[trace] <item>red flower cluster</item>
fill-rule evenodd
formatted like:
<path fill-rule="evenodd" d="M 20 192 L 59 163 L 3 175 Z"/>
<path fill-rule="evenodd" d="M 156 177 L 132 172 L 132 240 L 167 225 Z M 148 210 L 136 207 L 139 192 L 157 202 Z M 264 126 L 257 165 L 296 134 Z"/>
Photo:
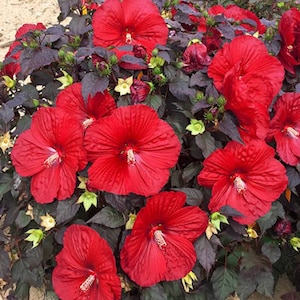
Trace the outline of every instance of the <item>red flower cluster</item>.
<path fill-rule="evenodd" d="M 276 102 L 273 108 L 275 114 L 270 123 L 270 128 L 269 139 L 274 138 L 276 142 L 276 149 L 281 159 L 286 163 L 294 166 L 300 163 L 300 158 L 300 93 L 286 93 L 279 98 Z"/>
<path fill-rule="evenodd" d="M 125 242 L 120 255 L 122 268 L 129 276 L 134 281 L 141 286 L 150 286 L 162 281 L 166 281 L 177 280 L 183 277 L 191 271 L 196 261 L 196 254 L 192 243 L 206 230 L 208 223 L 208 216 L 198 207 L 183 207 L 185 203 L 186 197 L 184 193 L 180 192 L 162 192 L 148 199 L 145 207 L 139 211 L 130 235 L 126 237 Z"/>
<path fill-rule="evenodd" d="M 151 52 L 157 44 L 165 45 L 168 37 L 168 29 L 156 6 L 151 0 L 145 0 L 141 6 L 138 1 L 132 0 L 125 0 L 121 1 L 117 0 L 107 0 L 96 10 L 93 16 L 92 23 L 94 31 L 94 45 L 102 47 L 117 47 L 112 50 L 117 54 L 119 59 L 126 54 L 135 55 L 132 51 L 122 48 L 122 46 L 140 46 L 144 47 L 149 57 L 151 56 Z M 133 64 L 125 63 L 126 68 L 131 68 L 135 69 L 140 68 L 137 64 Z"/>
<path fill-rule="evenodd" d="M 35 114 L 32 119 L 31 128 L 22 133 L 17 140 L 12 150 L 11 155 L 12 162 L 15 167 L 17 172 L 22 176 L 32 176 L 31 183 L 31 192 L 37 202 L 42 203 L 47 203 L 51 202 L 56 198 L 60 200 L 66 199 L 72 195 L 74 191 L 76 183 L 76 172 L 81 170 L 87 165 L 86 153 L 83 147 L 83 129 L 79 122 L 66 114 L 62 109 L 56 108 L 40 108 Z"/>
<path fill-rule="evenodd" d="M 92 124 L 86 134 L 84 140 L 84 146 L 88 153 L 88 159 L 94 164 L 88 169 L 89 183 L 91 187 L 113 193 L 125 195 L 131 193 L 147 196 L 157 193 L 167 182 L 170 174 L 169 169 L 173 167 L 177 161 L 180 152 L 181 146 L 178 138 L 171 127 L 165 121 L 161 120 L 153 109 L 144 105 L 136 105 L 117 108 L 110 116 L 100 119 Z"/>
<path fill-rule="evenodd" d="M 279 61 L 274 57 L 269 54 L 267 49 L 261 41 L 254 37 L 247 35 L 234 38 L 231 42 L 224 45 L 222 49 L 218 51 L 208 69 L 208 75 L 212 78 L 217 89 L 223 94 L 227 101 L 225 107 L 228 110 L 232 111 L 236 116 L 239 122 L 241 130 L 241 134 L 250 136 L 256 138 L 264 139 L 268 131 L 270 118 L 268 109 L 273 99 L 280 90 L 284 76 L 284 69 Z"/>
<path fill-rule="evenodd" d="M 274 150 L 263 141 L 259 140 L 253 140 L 244 145 L 234 141 L 229 142 L 224 149 L 219 149 L 213 152 L 203 163 L 204 167 L 197 177 L 199 184 L 208 187 L 212 187 L 212 196 L 209 204 L 209 208 L 212 212 L 219 211 L 221 207 L 228 205 L 240 212 L 242 216 L 233 218 L 238 222 L 242 224 L 250 224 L 265 214 L 270 210 L 272 202 L 276 200 L 285 189 L 288 181 L 284 167 L 279 161 L 274 158 Z"/>
<path fill-rule="evenodd" d="M 117 300 L 121 298 L 121 283 L 117 273 L 115 258 L 109 245 L 96 231 L 87 226 L 73 224 L 65 232 L 63 240 L 64 247 L 60 253 L 56 256 L 57 265 L 54 269 L 52 276 L 52 281 L 55 292 L 61 300 L 86 300 L 90 299 L 97 300 Z"/>
<path fill-rule="evenodd" d="M 278 30 L 281 37 L 282 41 L 281 49 L 278 56 L 284 67 L 288 71 L 292 74 L 296 74 L 295 73 L 294 67 L 300 64 L 300 11 L 296 8 L 292 8 L 285 12 L 282 16 L 279 23 Z"/>

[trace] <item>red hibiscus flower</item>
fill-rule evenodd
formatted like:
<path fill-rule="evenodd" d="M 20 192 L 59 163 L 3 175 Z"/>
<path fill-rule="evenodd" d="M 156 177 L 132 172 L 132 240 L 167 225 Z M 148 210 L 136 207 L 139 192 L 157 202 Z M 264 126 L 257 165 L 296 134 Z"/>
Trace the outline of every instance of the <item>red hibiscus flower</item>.
<path fill-rule="evenodd" d="M 56 102 L 56 106 L 63 109 L 65 111 L 73 118 L 78 120 L 82 124 L 85 129 L 92 123 L 96 120 L 100 118 L 111 114 L 111 113 L 116 107 L 114 99 L 107 90 L 102 93 L 96 93 L 94 97 L 89 96 L 87 101 L 85 101 L 82 95 L 82 83 L 74 83 L 59 93 Z"/>
<path fill-rule="evenodd" d="M 214 212 L 219 211 L 222 206 L 229 206 L 240 212 L 243 216 L 233 218 L 238 222 L 242 224 L 250 224 L 265 214 L 270 210 L 272 202 L 276 200 L 285 189 L 288 181 L 284 167 L 279 161 L 274 158 L 274 150 L 263 141 L 259 140 L 252 140 L 244 145 L 234 141 L 229 142 L 224 149 L 219 149 L 213 152 L 203 163 L 204 167 L 199 174 L 197 178 L 199 184 L 208 187 L 212 187 L 212 195 L 209 205 L 209 209 Z"/>
<path fill-rule="evenodd" d="M 106 47 L 116 47 L 132 45 L 132 46 L 136 45 L 143 46 L 146 50 L 149 56 L 157 44 L 165 45 L 168 37 L 168 29 L 155 4 L 150 0 L 143 1 L 141 2 L 133 0 L 125 0 L 121 1 L 117 0 L 106 0 L 95 12 L 93 16 L 92 23 L 94 34 L 93 40 L 95 46 Z M 125 54 L 129 54 L 133 55 L 132 52 L 114 48 L 113 51 L 115 51 L 119 59 Z"/>
<path fill-rule="evenodd" d="M 135 105 L 133 106 L 120 107 L 113 111 L 112 115 L 99 120 L 93 123 L 87 131 L 84 140 L 84 145 L 88 153 L 88 159 L 93 162 L 88 172 L 90 186 L 100 190 L 104 190 L 112 193 L 125 195 L 131 193 L 147 196 L 157 193 L 167 182 L 170 174 L 169 169 L 174 166 L 177 161 L 181 147 L 179 140 L 170 125 L 160 119 L 155 111 L 151 108 L 144 105 Z"/>
<path fill-rule="evenodd" d="M 204 44 L 200 43 L 193 43 L 187 47 L 183 54 L 183 62 L 185 66 L 183 70 L 188 73 L 201 70 L 207 68 L 207 66 L 211 63 L 211 59 L 208 55 L 207 52 L 207 48 Z"/>
<path fill-rule="evenodd" d="M 208 223 L 208 216 L 198 207 L 183 207 L 185 203 L 186 197 L 184 193 L 180 192 L 162 192 L 148 199 L 145 207 L 141 209 L 137 216 L 132 230 L 130 235 L 126 237 L 125 242 L 120 254 L 122 268 L 129 276 L 134 281 L 141 286 L 150 286 L 162 281 L 168 281 L 177 280 L 183 277 L 190 272 L 194 265 L 196 260 L 196 254 L 192 243 L 206 230 Z"/>
<path fill-rule="evenodd" d="M 121 285 L 120 280 L 116 273 L 116 263 L 111 249 L 107 242 L 94 230 L 87 226 L 81 225 L 73 224 L 65 232 L 63 240 L 64 247 L 60 253 L 56 256 L 57 265 L 54 269 L 52 276 L 52 281 L 55 292 L 61 300 L 114 300 L 121 299 Z"/>
<path fill-rule="evenodd" d="M 7 53 L 5 57 L 9 63 L 5 64 L 2 70 L 0 70 L 0 75 L 6 75 L 12 78 L 13 76 L 18 74 L 21 70 L 21 67 L 19 61 L 18 61 L 20 57 L 22 50 L 16 51 L 14 51 L 16 47 L 21 45 L 22 40 L 22 36 L 29 32 L 29 31 L 38 30 L 43 30 L 47 28 L 41 23 L 37 23 L 36 25 L 34 24 L 23 24 L 17 31 L 15 35 L 16 40 L 11 44 Z"/>
<path fill-rule="evenodd" d="M 300 64 L 300 11 L 296 8 L 292 8 L 284 13 L 283 13 L 279 23 L 278 30 L 282 40 L 282 44 L 280 52 L 278 56 L 284 67 L 288 71 L 292 74 L 296 74 L 295 73 L 294 67 Z"/>
<path fill-rule="evenodd" d="M 276 150 L 282 160 L 286 163 L 290 165 L 297 165 L 300 161 L 300 97 L 300 93 L 286 93 L 279 98 L 273 107 L 275 114 L 270 123 L 270 138 L 273 137 L 276 142 Z"/>
<path fill-rule="evenodd" d="M 269 124 L 269 114 L 268 109 L 273 99 L 280 89 L 284 78 L 284 69 L 279 61 L 274 57 L 269 54 L 267 49 L 261 41 L 254 37 L 245 35 L 237 37 L 229 43 L 225 44 L 221 50 L 217 52 L 208 69 L 208 74 L 213 80 L 216 87 L 226 98 L 226 103 L 225 108 L 232 111 L 236 116 L 245 133 L 253 137 L 264 139 L 267 133 Z"/>
<path fill-rule="evenodd" d="M 82 145 L 83 141 L 83 130 L 81 125 L 66 114 L 63 110 L 56 108 L 40 108 L 35 114 L 32 119 L 31 128 L 22 133 L 17 140 L 12 150 L 11 156 L 13 165 L 15 166 L 17 172 L 22 176 L 32 176 L 31 183 L 31 192 L 36 201 L 40 203 L 50 203 L 56 198 L 60 200 L 66 199 L 72 195 L 74 191 L 76 183 L 76 172 L 84 168 L 87 162 L 86 157 L 86 153 Z"/>

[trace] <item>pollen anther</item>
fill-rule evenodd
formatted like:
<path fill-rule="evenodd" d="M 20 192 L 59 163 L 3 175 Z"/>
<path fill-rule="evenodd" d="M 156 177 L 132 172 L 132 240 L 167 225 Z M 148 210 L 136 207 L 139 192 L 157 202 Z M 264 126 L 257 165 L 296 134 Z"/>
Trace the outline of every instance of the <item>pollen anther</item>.
<path fill-rule="evenodd" d="M 129 149 L 128 151 L 127 149 L 127 163 L 130 165 L 135 164 L 136 160 L 135 158 L 133 149 Z"/>
<path fill-rule="evenodd" d="M 94 276 L 96 275 L 90 274 L 87 278 L 80 286 L 80 290 L 84 292 L 87 292 L 90 288 L 95 280 L 96 277 Z"/>
<path fill-rule="evenodd" d="M 126 44 L 131 44 L 132 42 L 132 37 L 130 33 L 126 33 Z"/>
<path fill-rule="evenodd" d="M 48 168 L 55 164 L 58 160 L 59 164 L 61 161 L 61 159 L 58 153 L 56 152 L 55 152 L 44 161 L 44 165 Z"/>
<path fill-rule="evenodd" d="M 295 130 L 295 129 L 291 127 L 287 127 L 286 130 L 289 136 L 292 136 L 290 137 L 295 138 L 299 137 L 299 132 Z"/>
<path fill-rule="evenodd" d="M 164 238 L 164 235 L 161 230 L 156 230 L 154 233 L 154 239 L 155 241 L 158 245 L 160 249 L 166 248 L 167 244 Z"/>
<path fill-rule="evenodd" d="M 236 177 L 234 180 L 234 184 L 237 190 L 237 191 L 239 194 L 244 192 L 246 189 L 246 185 L 244 181 L 239 177 Z"/>

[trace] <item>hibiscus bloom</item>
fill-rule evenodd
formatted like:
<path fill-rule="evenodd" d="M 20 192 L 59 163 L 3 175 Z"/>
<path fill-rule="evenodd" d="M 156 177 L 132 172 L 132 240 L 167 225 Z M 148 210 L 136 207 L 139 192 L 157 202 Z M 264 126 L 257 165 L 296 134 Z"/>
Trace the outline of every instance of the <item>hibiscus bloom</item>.
<path fill-rule="evenodd" d="M 213 80 L 215 87 L 226 97 L 226 102 L 225 109 L 230 110 L 235 114 L 244 132 L 250 136 L 264 139 L 267 133 L 269 124 L 269 114 L 268 109 L 273 99 L 280 89 L 284 78 L 284 69 L 278 59 L 270 55 L 266 47 L 261 41 L 254 37 L 245 35 L 237 37 L 229 43 L 225 44 L 221 50 L 217 52 L 208 69 L 208 74 Z"/>
<path fill-rule="evenodd" d="M 90 186 L 99 190 L 103 190 L 112 193 L 124 195 L 131 193 L 147 196 L 157 193 L 167 182 L 170 174 L 169 169 L 173 167 L 177 161 L 180 152 L 181 146 L 178 138 L 169 124 L 159 118 L 156 112 L 151 108 L 144 105 L 136 105 L 132 106 L 120 107 L 113 111 L 112 115 L 94 122 L 86 133 L 84 140 L 84 145 L 88 153 L 88 159 L 93 162 L 88 172 L 89 182 Z"/>
<path fill-rule="evenodd" d="M 25 177 L 32 176 L 31 183 L 31 192 L 36 201 L 40 203 L 50 203 L 56 198 L 60 200 L 66 199 L 73 194 L 76 184 L 76 172 L 82 170 L 87 163 L 86 157 L 86 153 L 82 145 L 83 141 L 83 130 L 81 125 L 70 117 L 62 110 L 58 108 L 40 108 L 32 118 L 31 128 L 23 132 L 18 138 L 12 150 L 11 155 L 12 162 L 16 169 L 17 173 Z"/>
<path fill-rule="evenodd" d="M 161 192 L 148 199 L 145 207 L 140 210 L 134 223 L 133 228 L 129 236 L 127 236 L 120 254 L 122 268 L 129 276 L 134 281 L 141 286 L 150 286 L 162 281 L 168 281 L 177 280 L 183 277 L 189 273 L 193 267 L 196 261 L 196 254 L 192 243 L 206 230 L 208 223 L 208 218 L 205 212 L 198 207 L 183 207 L 185 203 L 186 197 L 183 192 Z"/>
<path fill-rule="evenodd" d="M 165 45 L 168 37 L 168 28 L 154 3 L 150 0 L 146 0 L 141 2 L 134 0 L 125 0 L 121 1 L 117 0 L 106 0 L 95 12 L 93 16 L 92 23 L 94 31 L 93 41 L 95 46 L 106 47 L 116 47 L 132 45 L 133 46 L 137 45 L 145 47 L 149 57 L 156 44 Z M 125 54 L 134 54 L 131 52 L 114 48 L 113 51 L 115 51 L 119 59 Z M 133 65 L 138 68 L 136 64 Z M 126 66 L 129 67 L 128 63 Z"/>
<path fill-rule="evenodd" d="M 241 224 L 250 224 L 265 214 L 270 210 L 272 202 L 278 199 L 281 193 L 285 190 L 288 181 L 284 167 L 279 161 L 274 158 L 274 150 L 263 141 L 259 140 L 252 140 L 244 145 L 232 140 L 227 144 L 224 149 L 219 149 L 213 152 L 203 163 L 204 167 L 199 174 L 197 178 L 199 184 L 206 187 L 212 187 L 212 195 L 209 205 L 209 209 L 213 212 L 219 211 L 224 206 L 229 206 L 240 212 L 244 216 L 234 217 L 235 220 Z"/>
<path fill-rule="evenodd" d="M 82 95 L 82 83 L 74 83 L 59 93 L 57 97 L 56 104 L 57 107 L 61 108 L 69 114 L 72 118 L 76 119 L 81 123 L 84 128 L 86 128 L 96 120 L 100 118 L 111 114 L 111 113 L 116 107 L 114 99 L 106 89 L 103 93 L 97 92 L 92 98 L 89 94 L 87 101 L 85 101 Z"/>
<path fill-rule="evenodd" d="M 6 75 L 12 78 L 13 76 L 18 74 L 21 70 L 21 67 L 19 61 L 21 54 L 22 50 L 16 50 L 19 45 L 20 47 L 22 40 L 23 42 L 22 37 L 26 34 L 31 31 L 38 30 L 43 30 L 47 28 L 41 23 L 36 23 L 38 24 L 23 24 L 17 31 L 15 35 L 16 40 L 11 44 L 7 53 L 4 58 L 7 59 L 8 63 L 4 65 L 4 66 L 0 71 L 0 75 Z"/>
<path fill-rule="evenodd" d="M 279 23 L 278 30 L 282 40 L 281 50 L 278 56 L 286 70 L 295 75 L 294 67 L 300 64 L 300 11 L 296 8 L 292 8 L 287 11 L 283 13 Z"/>
<path fill-rule="evenodd" d="M 61 300 L 116 300 L 121 298 L 121 285 L 120 280 L 116 273 L 117 272 L 115 259 L 111 249 L 107 242 L 94 230 L 88 226 L 73 224 L 66 231 L 63 238 L 63 242 L 64 246 L 62 250 L 56 257 L 57 264 L 53 271 L 52 277 L 52 281 L 55 292 Z"/>
<path fill-rule="evenodd" d="M 300 97 L 300 93 L 286 93 L 279 98 L 276 102 L 273 108 L 275 114 L 270 123 L 270 134 L 269 138 L 273 137 L 276 142 L 276 150 L 282 160 L 286 163 L 290 165 L 297 165 L 300 161 Z"/>

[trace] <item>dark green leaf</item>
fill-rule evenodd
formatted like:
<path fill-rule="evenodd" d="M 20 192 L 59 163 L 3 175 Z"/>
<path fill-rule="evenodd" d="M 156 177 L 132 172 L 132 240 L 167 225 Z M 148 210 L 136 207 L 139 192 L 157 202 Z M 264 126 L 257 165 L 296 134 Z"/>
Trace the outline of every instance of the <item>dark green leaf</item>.
<path fill-rule="evenodd" d="M 209 132 L 204 132 L 203 134 L 199 134 L 195 136 L 195 141 L 197 145 L 202 151 L 203 156 L 206 158 L 216 149 L 215 143 L 215 139 L 213 138 Z"/>
<path fill-rule="evenodd" d="M 66 222 L 73 218 L 76 214 L 80 207 L 80 205 L 76 204 L 76 198 L 71 198 L 71 199 L 60 201 L 58 201 L 57 210 L 56 221 L 57 225 L 62 224 L 60 223 Z"/>
<path fill-rule="evenodd" d="M 156 111 L 158 111 L 158 110 L 161 106 L 163 102 L 161 96 L 157 95 L 148 95 L 145 101 L 146 104 L 151 107 Z"/>
<path fill-rule="evenodd" d="M 89 31 L 91 28 L 90 21 L 91 23 L 91 17 L 88 15 L 83 15 L 81 16 L 77 15 L 73 15 L 73 16 L 69 25 L 70 26 L 70 30 L 76 35 L 81 35 Z"/>
<path fill-rule="evenodd" d="M 15 221 L 16 226 L 19 228 L 23 228 L 27 226 L 31 220 L 31 218 L 28 214 L 27 216 L 26 213 L 24 210 L 20 210 L 22 211 L 19 211 L 18 215 Z"/>
<path fill-rule="evenodd" d="M 30 128 L 31 123 L 32 119 L 29 115 L 24 115 L 18 122 L 16 128 L 16 129 L 14 133 L 14 135 L 19 135 L 26 130 Z"/>
<path fill-rule="evenodd" d="M 260 274 L 256 277 L 256 281 L 258 285 L 256 289 L 258 293 L 268 297 L 272 297 L 274 290 L 274 278 L 272 272 L 265 272 Z"/>
<path fill-rule="evenodd" d="M 119 239 L 120 231 L 121 233 L 121 228 L 110 228 L 102 225 L 94 224 L 91 227 L 97 231 L 99 233 L 101 237 L 105 239 L 113 250 L 114 252 L 117 247 Z"/>
<path fill-rule="evenodd" d="M 200 71 L 197 72 L 191 76 L 190 81 L 190 86 L 192 87 L 196 86 L 201 87 L 206 87 L 211 81 L 211 79 L 205 74 Z"/>
<path fill-rule="evenodd" d="M 184 295 L 183 289 L 181 281 L 177 280 L 175 281 L 167 281 L 163 282 L 163 287 L 167 294 L 167 299 L 170 300 L 176 300 L 183 299 Z"/>
<path fill-rule="evenodd" d="M 223 118 L 219 123 L 219 127 L 220 131 L 221 131 L 230 137 L 231 139 L 241 143 L 243 143 L 242 139 L 241 139 L 239 131 L 237 126 L 234 122 L 232 115 L 228 112 L 225 112 Z"/>
<path fill-rule="evenodd" d="M 208 274 L 215 263 L 216 255 L 216 253 L 208 239 L 207 239 L 205 235 L 203 235 L 198 238 L 194 244 L 194 245 L 196 252 L 197 258 L 199 262 L 206 271 L 207 273 Z"/>
<path fill-rule="evenodd" d="M 239 273 L 238 283 L 236 289 L 236 291 L 240 300 L 247 300 L 252 293 L 255 292 L 257 285 L 257 284 L 254 278 L 250 276 L 249 275 L 249 271 L 243 271 Z"/>
<path fill-rule="evenodd" d="M 213 273 L 211 279 L 212 284 L 214 293 L 217 300 L 223 300 L 230 294 L 235 291 L 237 284 L 238 277 L 236 273 L 232 270 L 228 269 L 224 267 L 218 267 Z"/>
<path fill-rule="evenodd" d="M 143 289 L 141 295 L 141 300 L 168 300 L 167 294 L 164 290 L 162 286 L 160 284 L 156 284 L 156 285 L 146 288 Z"/>
<path fill-rule="evenodd" d="M 25 283 L 21 283 L 16 285 L 16 288 L 13 292 L 14 299 L 23 300 L 29 300 L 29 291 L 30 287 L 29 284 Z"/>
<path fill-rule="evenodd" d="M 184 192 L 186 195 L 186 203 L 189 205 L 193 206 L 197 206 L 201 205 L 201 204 L 203 200 L 203 195 L 201 191 L 195 188 L 176 188 L 172 190 Z"/>
<path fill-rule="evenodd" d="M 42 67 L 49 65 L 53 62 L 57 61 L 58 59 L 58 52 L 57 50 L 46 47 L 41 47 L 37 49 L 32 49 L 26 48 L 26 49 L 22 51 L 20 60 L 22 72 L 25 76 Z"/>
<path fill-rule="evenodd" d="M 257 220 L 257 222 L 261 230 L 261 234 L 264 234 L 265 231 L 273 226 L 276 222 L 278 217 L 285 219 L 285 213 L 283 207 L 281 203 L 277 201 L 276 201 L 272 203 L 272 206 L 269 212 L 265 215 Z"/>
<path fill-rule="evenodd" d="M 106 202 L 106 203 L 110 205 L 122 213 L 127 214 L 129 213 L 129 210 L 127 206 L 127 196 L 118 195 L 111 193 L 106 193 L 104 194 Z"/>
<path fill-rule="evenodd" d="M 291 190 L 293 188 L 300 184 L 300 175 L 296 168 L 291 166 L 287 166 L 286 169 L 286 173 L 288 177 L 288 185 Z"/>
<path fill-rule="evenodd" d="M 10 261 L 9 256 L 7 252 L 1 249 L 0 250 L 0 278 L 4 279 L 4 280 L 8 281 L 8 279 L 10 275 Z"/>
<path fill-rule="evenodd" d="M 281 254 L 280 248 L 276 245 L 272 243 L 266 243 L 262 246 L 261 250 L 264 255 L 267 256 L 272 264 L 274 263 L 280 258 Z"/>
<path fill-rule="evenodd" d="M 125 225 L 126 221 L 125 217 L 114 208 L 109 206 L 106 206 L 99 212 L 86 222 L 88 223 L 92 223 L 101 224 L 106 226 L 110 228 L 116 228 Z"/>
<path fill-rule="evenodd" d="M 182 175 L 183 182 L 186 183 L 193 179 L 193 178 L 199 174 L 201 167 L 201 165 L 197 162 L 192 162 L 184 168 Z"/>
<path fill-rule="evenodd" d="M 4 194 L 8 192 L 11 188 L 12 178 L 10 174 L 5 173 L 1 173 L 0 176 L 0 200 L 1 200 Z"/>
<path fill-rule="evenodd" d="M 5 103 L 2 103 L 0 107 L 0 121 L 1 121 L 5 124 L 7 124 L 14 117 L 14 113 L 11 107 L 9 107 L 9 105 Z"/>
<path fill-rule="evenodd" d="M 101 92 L 101 93 L 108 87 L 109 81 L 107 77 L 101 77 L 96 74 L 97 73 L 90 72 L 85 75 L 82 80 L 82 93 L 83 97 L 87 100 L 89 95 L 94 96 L 97 92 Z"/>

